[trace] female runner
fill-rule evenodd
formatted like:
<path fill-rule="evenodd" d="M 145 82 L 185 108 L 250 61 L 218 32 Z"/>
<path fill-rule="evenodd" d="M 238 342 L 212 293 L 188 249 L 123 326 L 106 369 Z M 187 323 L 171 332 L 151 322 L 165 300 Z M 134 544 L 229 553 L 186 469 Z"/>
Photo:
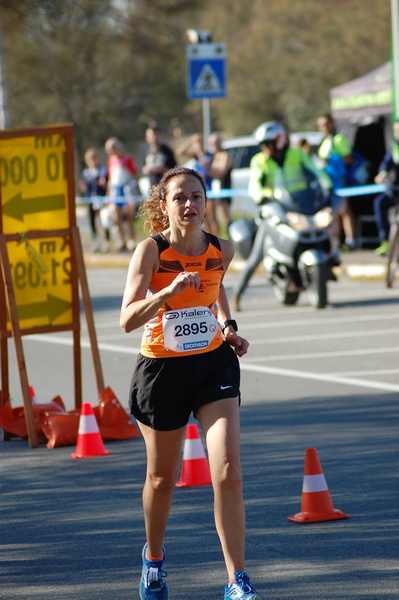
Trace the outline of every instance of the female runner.
<path fill-rule="evenodd" d="M 260 600 L 247 575 L 244 562 L 245 522 L 240 463 L 240 446 L 239 435 L 240 371 L 238 358 L 247 352 L 248 342 L 237 334 L 237 326 L 231 316 L 222 280 L 234 253 L 230 241 L 219 239 L 203 230 L 202 225 L 206 212 L 206 190 L 201 176 L 190 168 L 178 167 L 166 172 L 151 194 L 144 207 L 147 222 L 153 234 L 138 245 L 130 262 L 121 310 L 120 325 L 127 333 L 144 325 L 142 343 L 130 389 L 130 406 L 144 439 L 147 457 L 147 470 L 143 493 L 143 499 L 146 539 L 142 554 L 143 567 L 140 583 L 140 599 L 145 600 L 167 600 L 168 594 L 164 565 L 165 557 L 164 536 L 172 498 L 186 425 L 192 412 L 202 426 L 205 436 L 214 494 L 214 518 L 225 561 L 228 579 L 224 594 L 224 600 Z"/>

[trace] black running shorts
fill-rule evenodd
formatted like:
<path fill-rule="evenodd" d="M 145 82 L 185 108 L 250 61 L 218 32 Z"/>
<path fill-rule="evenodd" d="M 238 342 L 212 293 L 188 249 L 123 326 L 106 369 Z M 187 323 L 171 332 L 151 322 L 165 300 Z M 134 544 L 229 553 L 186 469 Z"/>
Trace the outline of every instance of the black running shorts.
<path fill-rule="evenodd" d="M 186 425 L 192 412 L 195 416 L 197 411 L 202 405 L 226 398 L 240 397 L 240 370 L 238 358 L 232 348 L 225 342 L 218 348 L 210 352 L 196 355 L 170 358 L 149 358 L 139 354 L 130 389 L 130 407 L 132 415 L 139 421 L 156 430 L 175 430 Z"/>

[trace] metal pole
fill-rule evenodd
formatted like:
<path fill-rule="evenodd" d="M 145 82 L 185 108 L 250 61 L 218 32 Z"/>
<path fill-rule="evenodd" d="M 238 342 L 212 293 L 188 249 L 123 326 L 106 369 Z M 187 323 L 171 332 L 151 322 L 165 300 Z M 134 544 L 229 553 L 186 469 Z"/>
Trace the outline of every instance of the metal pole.
<path fill-rule="evenodd" d="M 392 41 L 391 58 L 392 64 L 391 68 L 392 76 L 392 80 L 391 87 L 393 96 L 392 107 L 392 115 L 391 120 L 392 130 L 393 132 L 393 124 L 399 116 L 399 92 L 398 88 L 399 84 L 399 0 L 391 0 L 391 37 Z M 399 163 L 399 147 L 392 134 L 392 150 L 395 163 Z"/>
<path fill-rule="evenodd" d="M 209 136 L 211 132 L 211 120 L 210 101 L 209 97 L 202 100 L 203 116 L 203 135 L 204 145 L 205 149 L 208 149 L 208 144 Z"/>
<path fill-rule="evenodd" d="M 6 94 L 6 87 L 4 73 L 4 52 L 3 35 L 0 30 L 0 129 L 5 129 L 8 125 L 7 101 Z"/>
<path fill-rule="evenodd" d="M 399 95 L 397 92 L 399 81 L 399 0 L 391 0 L 392 45 L 392 67 L 394 79 L 393 83 L 394 89 L 394 107 L 396 115 L 394 116 L 399 116 Z"/>

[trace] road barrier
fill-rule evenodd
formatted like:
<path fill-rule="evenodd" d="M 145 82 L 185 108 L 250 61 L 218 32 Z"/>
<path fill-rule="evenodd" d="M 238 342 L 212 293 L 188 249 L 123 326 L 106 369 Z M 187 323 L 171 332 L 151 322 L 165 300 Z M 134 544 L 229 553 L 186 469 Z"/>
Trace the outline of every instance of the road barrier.
<path fill-rule="evenodd" d="M 104 196 L 93 196 L 89 197 L 79 196 L 76 197 L 76 204 L 81 205 L 96 204 L 100 207 L 104 205 L 113 204 L 121 205 L 126 204 L 130 201 L 135 202 L 141 201 L 145 196 L 132 195 L 131 197 L 127 196 L 116 197 Z M 387 186 L 383 184 L 371 184 L 367 185 L 339 188 L 334 193 L 339 196 L 347 198 L 367 195 L 371 195 L 387 191 Z M 211 190 L 206 191 L 208 199 L 224 199 L 240 197 L 244 197 L 250 199 L 251 197 L 247 189 L 229 188 L 224 188 L 217 191 Z"/>

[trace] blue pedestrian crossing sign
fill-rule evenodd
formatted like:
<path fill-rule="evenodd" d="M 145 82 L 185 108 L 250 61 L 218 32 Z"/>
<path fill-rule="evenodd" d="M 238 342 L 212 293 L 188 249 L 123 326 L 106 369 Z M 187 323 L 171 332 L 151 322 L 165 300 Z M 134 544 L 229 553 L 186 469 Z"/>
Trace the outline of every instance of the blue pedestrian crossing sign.
<path fill-rule="evenodd" d="M 226 53 L 224 44 L 220 43 L 202 43 L 200 44 L 191 44 L 187 46 L 188 92 L 189 99 L 221 98 L 226 96 Z"/>

